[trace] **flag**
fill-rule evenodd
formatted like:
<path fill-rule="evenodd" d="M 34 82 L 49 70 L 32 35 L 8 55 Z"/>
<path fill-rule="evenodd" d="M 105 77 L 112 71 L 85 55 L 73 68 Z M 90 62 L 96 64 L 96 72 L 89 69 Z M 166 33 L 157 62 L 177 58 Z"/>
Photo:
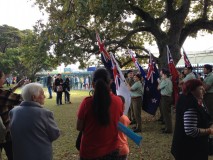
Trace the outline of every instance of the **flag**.
<path fill-rule="evenodd" d="M 167 52 L 168 66 L 172 77 L 173 91 L 173 100 L 175 105 L 178 99 L 179 92 L 178 89 L 179 75 L 177 69 L 175 67 L 173 59 L 168 46 L 167 47 Z"/>
<path fill-rule="evenodd" d="M 192 66 L 188 58 L 184 49 L 183 48 L 183 53 L 185 65 L 187 67 L 192 67 Z"/>
<path fill-rule="evenodd" d="M 144 93 L 143 100 L 143 104 L 142 109 L 148 113 L 152 115 L 155 115 L 156 112 L 160 102 L 160 93 L 158 89 L 157 90 L 158 85 L 158 81 L 156 80 L 160 77 L 159 76 L 158 70 L 154 62 L 153 61 L 152 56 L 150 53 L 150 58 L 148 70 L 147 74 L 147 78 L 145 82 Z"/>
<path fill-rule="evenodd" d="M 146 74 L 142 67 L 140 66 L 137 60 L 134 55 L 134 53 L 130 50 L 128 48 L 128 52 L 130 55 L 134 64 L 135 64 L 135 67 L 140 71 L 141 75 L 144 79 L 145 81 L 146 77 Z"/>
<path fill-rule="evenodd" d="M 112 64 L 109 53 L 106 50 L 104 44 L 104 42 L 102 42 L 100 37 L 98 33 L 96 33 L 96 39 L 98 43 L 99 49 L 100 54 L 101 52 L 101 60 L 104 65 L 105 68 L 109 71 L 111 79 L 114 79 L 114 76 L 112 68 Z M 116 94 L 115 82 L 112 82 L 110 87 L 113 93 Z"/>
<path fill-rule="evenodd" d="M 98 43 L 99 48 L 99 52 L 102 53 L 103 57 L 106 62 L 110 61 L 110 56 L 108 52 L 107 52 L 105 48 L 103 40 L 102 42 L 98 33 L 96 33 L 96 39 Z"/>
<path fill-rule="evenodd" d="M 147 80 L 150 80 L 151 79 L 152 84 L 153 82 L 153 74 L 155 73 L 154 68 L 153 59 L 152 61 L 152 56 L 150 53 L 150 58 L 148 67 L 147 76 Z"/>
<path fill-rule="evenodd" d="M 125 101 L 125 107 L 124 114 L 127 115 L 130 105 L 131 101 L 130 92 L 125 82 L 125 79 L 123 74 L 115 58 L 114 59 L 114 55 L 111 53 L 110 55 L 112 63 L 114 76 L 114 80 L 116 85 L 116 91 L 117 95 L 120 95 L 124 97 Z"/>
<path fill-rule="evenodd" d="M 112 58 L 111 63 L 112 61 L 112 67 L 114 80 L 116 87 L 116 89 L 117 91 L 120 85 L 120 76 L 117 70 L 117 68 L 116 64 Z"/>

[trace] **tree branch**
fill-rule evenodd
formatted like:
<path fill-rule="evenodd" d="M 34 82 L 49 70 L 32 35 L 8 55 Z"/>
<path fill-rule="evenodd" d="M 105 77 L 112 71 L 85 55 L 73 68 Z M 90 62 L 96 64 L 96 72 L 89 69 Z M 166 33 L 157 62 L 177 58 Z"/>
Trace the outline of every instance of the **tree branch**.
<path fill-rule="evenodd" d="M 213 20 L 209 21 L 204 19 L 197 19 L 197 20 L 193 22 L 186 25 L 184 29 L 183 29 L 181 33 L 180 38 L 179 44 L 182 46 L 182 45 L 186 39 L 187 37 L 188 36 L 193 33 L 195 33 L 202 29 L 205 29 L 213 31 Z"/>
<path fill-rule="evenodd" d="M 203 14 L 202 17 L 203 19 L 207 19 L 207 13 L 209 4 L 209 0 L 204 0 Z"/>
<path fill-rule="evenodd" d="M 77 25 L 79 28 L 83 28 L 87 33 L 92 41 L 94 41 L 94 37 L 91 35 L 91 31 L 84 26 L 82 25 Z"/>
<path fill-rule="evenodd" d="M 191 2 L 191 0 L 182 0 L 182 2 L 181 6 L 175 13 L 175 14 L 178 18 L 184 22 L 186 17 L 187 17 L 188 13 L 189 13 L 189 9 Z"/>
<path fill-rule="evenodd" d="M 184 22 L 188 14 L 190 5 L 190 0 L 182 0 L 182 2 L 181 7 L 177 10 L 175 11 L 173 15 L 171 15 L 170 19 L 170 23 L 171 25 L 168 32 L 168 37 L 172 37 L 172 39 L 168 39 L 171 41 L 175 41 L 175 39 L 179 39 L 179 34 L 180 34 L 182 29 L 184 25 Z"/>
<path fill-rule="evenodd" d="M 129 31 L 126 36 L 122 39 L 118 41 L 116 40 L 109 41 L 105 43 L 105 45 L 114 44 L 121 44 L 127 42 L 132 36 L 133 35 L 136 33 L 144 31 L 151 32 L 151 28 L 149 27 L 139 27 L 139 28 Z"/>
<path fill-rule="evenodd" d="M 172 18 L 174 14 L 173 4 L 174 0 L 166 0 L 166 15 L 168 19 Z"/>
<path fill-rule="evenodd" d="M 140 17 L 148 24 L 151 26 L 155 25 L 156 28 L 156 23 L 154 18 L 148 13 L 146 12 L 142 9 L 138 7 L 133 5 L 134 4 L 129 4 L 133 12 Z"/>
<path fill-rule="evenodd" d="M 120 68 L 122 68 L 127 65 L 131 62 L 133 61 L 130 59 L 122 63 L 119 61 Z"/>

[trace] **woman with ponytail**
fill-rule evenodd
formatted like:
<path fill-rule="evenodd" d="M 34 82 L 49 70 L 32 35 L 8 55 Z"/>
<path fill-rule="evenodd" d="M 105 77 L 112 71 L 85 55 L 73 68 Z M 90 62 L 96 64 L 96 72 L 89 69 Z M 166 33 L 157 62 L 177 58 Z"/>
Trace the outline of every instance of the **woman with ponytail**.
<path fill-rule="evenodd" d="M 88 159 L 93 160 L 99 159 L 97 160 L 108 159 L 115 159 L 118 155 L 118 131 L 117 127 L 119 120 L 123 113 L 122 108 L 122 103 L 121 99 L 110 91 L 110 81 L 111 81 L 109 73 L 106 69 L 101 68 L 94 72 L 92 84 L 94 89 L 94 94 L 90 97 L 86 97 L 82 102 L 79 108 L 78 115 L 77 126 L 77 130 L 78 130 L 83 132 L 81 140 L 80 151 L 80 160 L 86 160 Z"/>

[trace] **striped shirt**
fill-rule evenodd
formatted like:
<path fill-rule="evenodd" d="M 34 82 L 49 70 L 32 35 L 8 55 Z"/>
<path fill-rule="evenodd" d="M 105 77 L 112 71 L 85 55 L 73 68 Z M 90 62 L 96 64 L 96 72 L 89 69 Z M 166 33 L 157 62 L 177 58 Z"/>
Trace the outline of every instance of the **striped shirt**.
<path fill-rule="evenodd" d="M 196 109 L 192 108 L 188 109 L 188 110 L 184 112 L 184 118 L 183 116 L 184 124 L 184 128 L 186 135 L 193 137 L 195 137 L 199 136 L 200 132 L 201 131 L 197 128 L 198 120 L 198 115 Z"/>

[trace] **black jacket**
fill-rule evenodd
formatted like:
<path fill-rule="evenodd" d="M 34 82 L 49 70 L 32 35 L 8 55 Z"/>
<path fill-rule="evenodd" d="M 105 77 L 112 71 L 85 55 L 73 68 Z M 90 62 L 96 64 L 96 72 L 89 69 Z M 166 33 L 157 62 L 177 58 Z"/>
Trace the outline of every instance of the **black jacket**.
<path fill-rule="evenodd" d="M 174 156 L 176 160 L 207 160 L 208 158 L 208 136 L 203 136 L 193 137 L 186 135 L 185 131 L 184 130 L 184 119 L 183 121 L 184 112 L 188 110 L 189 108 L 193 108 L 196 109 L 198 116 L 198 123 L 197 127 L 200 128 L 209 128 L 210 117 L 204 107 L 199 106 L 196 98 L 191 94 L 187 95 L 181 95 L 177 103 L 176 108 L 176 121 L 171 151 Z"/>

